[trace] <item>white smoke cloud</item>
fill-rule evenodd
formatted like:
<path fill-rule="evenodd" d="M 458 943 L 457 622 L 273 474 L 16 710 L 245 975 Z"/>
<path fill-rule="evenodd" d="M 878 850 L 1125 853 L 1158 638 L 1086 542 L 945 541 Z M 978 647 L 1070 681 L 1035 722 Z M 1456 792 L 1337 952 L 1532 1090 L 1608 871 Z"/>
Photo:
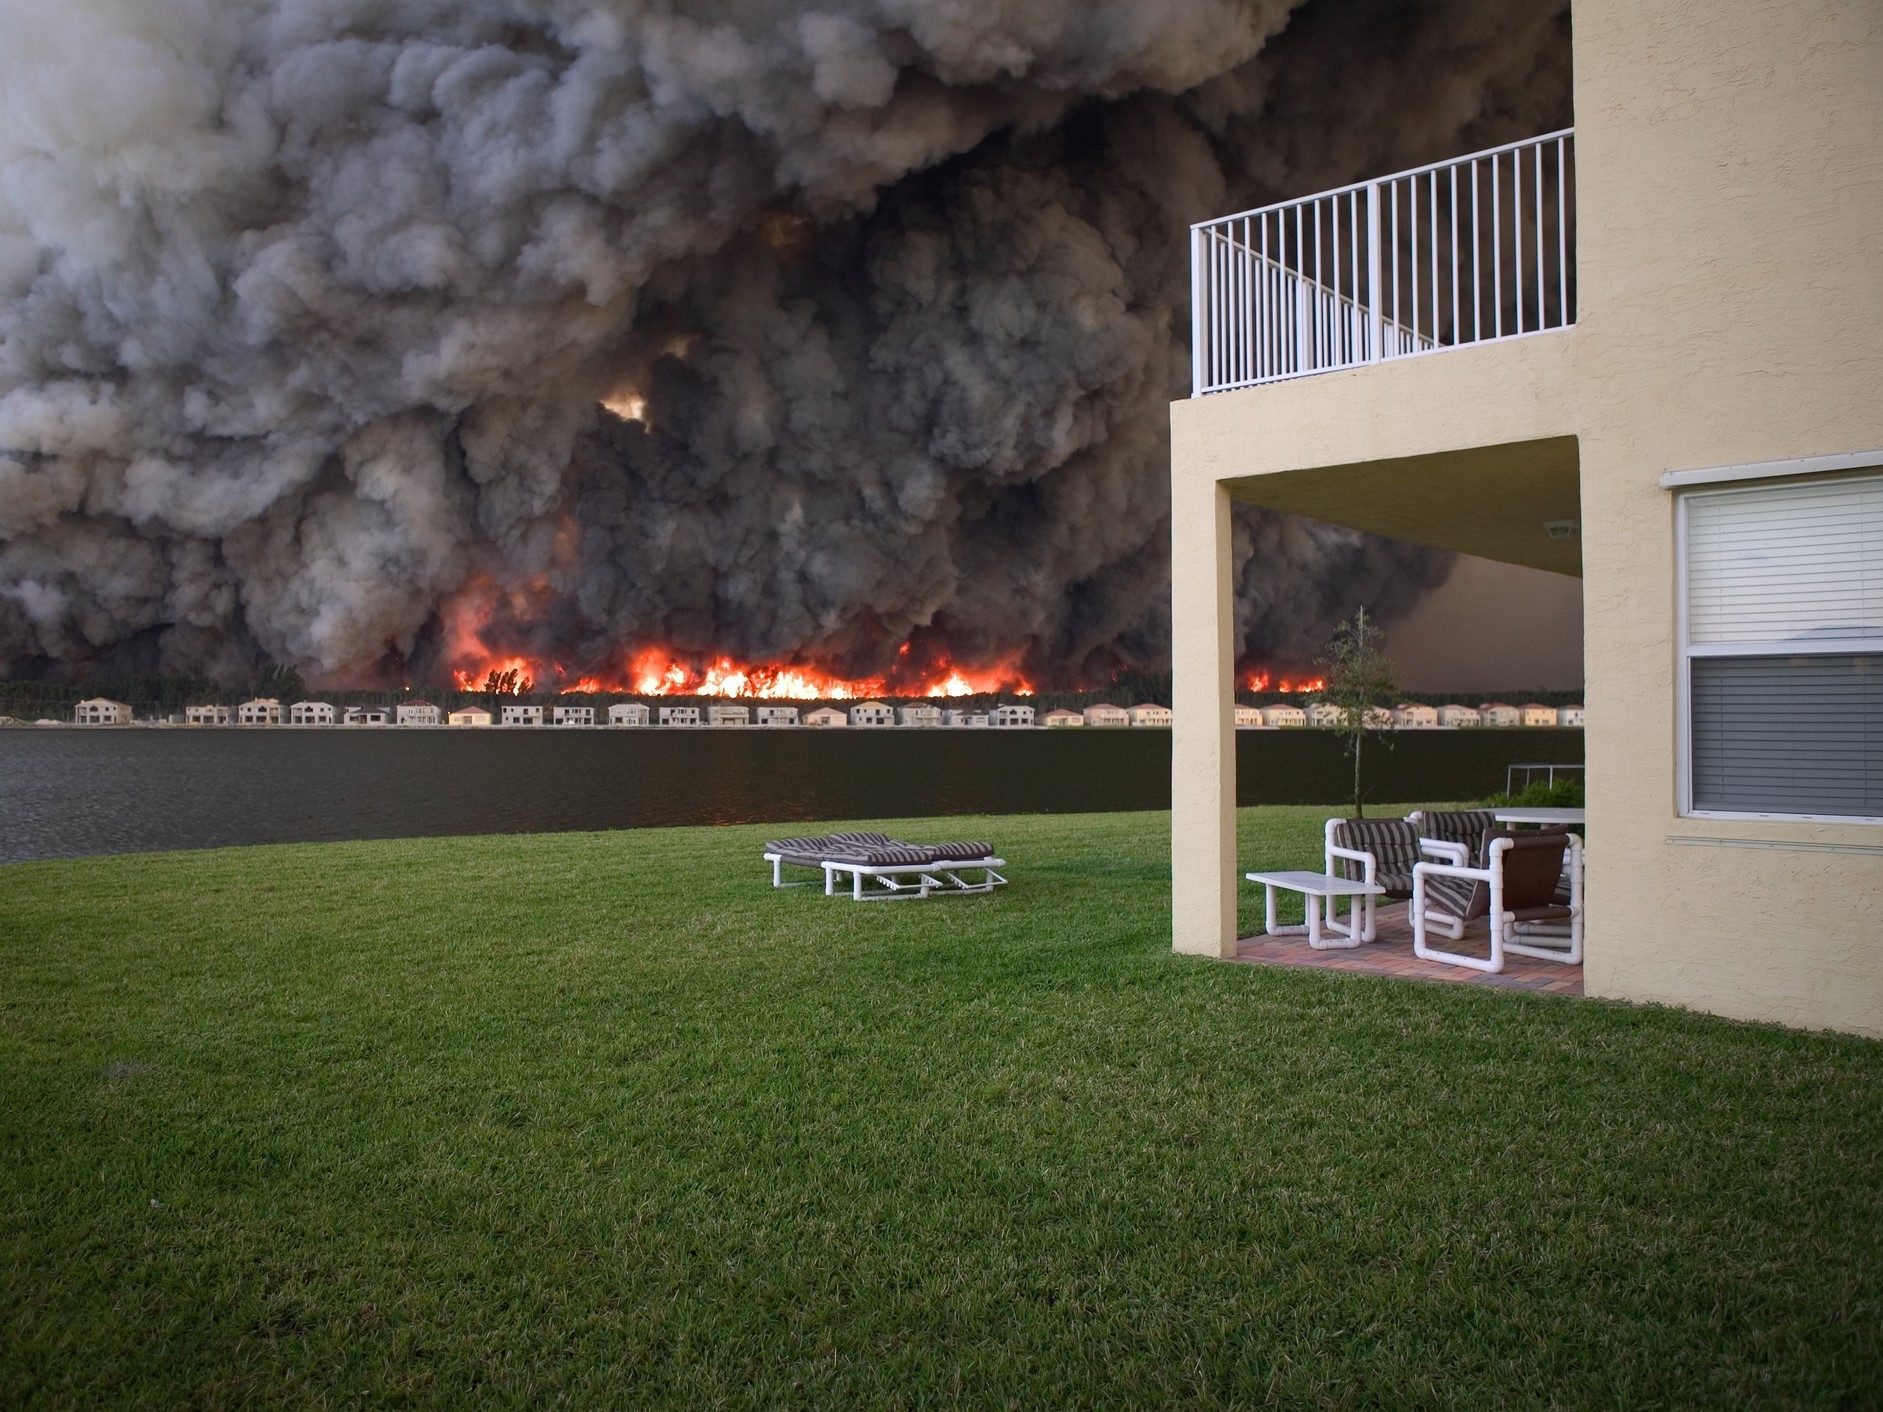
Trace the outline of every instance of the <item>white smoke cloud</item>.
<path fill-rule="evenodd" d="M 474 585 L 528 586 L 490 629 L 493 644 L 593 662 L 638 641 L 875 668 L 913 631 L 937 635 L 966 656 L 1020 649 L 1066 673 L 1158 658 L 1167 641 L 1166 401 L 1184 390 L 1185 223 L 1236 206 L 1556 122 L 1567 113 L 1566 7 L 1558 0 L 1292 5 L 1288 0 L 739 0 L 0 0 L 0 607 L 0 664 L 22 671 L 106 663 L 231 672 L 267 655 L 330 679 L 358 678 L 386 659 L 436 670 L 441 612 Z M 1417 590 L 1435 562 L 1330 529 L 1253 516 L 1241 530 L 1243 624 L 1252 650 L 1298 652 L 1361 595 Z M 645 400 L 647 424 L 619 422 L 596 404 L 627 389 Z"/>

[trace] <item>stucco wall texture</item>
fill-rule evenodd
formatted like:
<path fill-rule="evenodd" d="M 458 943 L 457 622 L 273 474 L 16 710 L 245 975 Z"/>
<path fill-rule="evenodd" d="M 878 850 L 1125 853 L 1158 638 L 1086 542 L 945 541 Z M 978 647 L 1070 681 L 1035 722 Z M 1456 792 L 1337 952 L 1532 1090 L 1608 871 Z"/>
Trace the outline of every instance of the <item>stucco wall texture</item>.
<path fill-rule="evenodd" d="M 1441 460 L 1383 489 L 1377 462 L 1506 447 L 1513 503 L 1524 503 L 1548 472 L 1547 444 L 1573 437 L 1580 478 L 1591 839 L 1585 984 L 1590 994 L 1675 1003 L 1741 1017 L 1883 1034 L 1883 826 L 1681 817 L 1677 801 L 1677 643 L 1674 497 L 1658 483 L 1663 471 L 1874 451 L 1883 465 L 1883 7 L 1872 0 L 1745 0 L 1729 7 L 1678 0 L 1581 0 L 1575 13 L 1579 322 L 1570 330 L 1181 402 L 1173 406 L 1174 607 L 1178 712 L 1174 754 L 1174 942 L 1179 950 L 1223 955 L 1233 948 L 1234 816 L 1226 812 L 1229 680 L 1220 517 L 1228 494 L 1263 501 L 1263 477 L 1280 476 L 1290 504 L 1344 523 L 1362 485 L 1371 521 L 1390 509 L 1417 539 L 1446 543 L 1436 507 L 1483 490 Z"/>

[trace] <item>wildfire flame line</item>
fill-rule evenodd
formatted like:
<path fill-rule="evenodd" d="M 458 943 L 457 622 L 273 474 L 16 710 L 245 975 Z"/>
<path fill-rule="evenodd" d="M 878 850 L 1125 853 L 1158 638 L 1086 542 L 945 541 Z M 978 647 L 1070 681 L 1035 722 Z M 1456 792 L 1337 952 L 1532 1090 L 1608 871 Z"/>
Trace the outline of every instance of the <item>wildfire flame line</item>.
<path fill-rule="evenodd" d="M 1322 677 L 1304 678 L 1284 678 L 1272 685 L 1272 674 L 1265 670 L 1252 673 L 1244 680 L 1244 690 L 1253 693 L 1272 691 L 1291 694 L 1304 694 L 1325 691 L 1327 682 Z"/>
<path fill-rule="evenodd" d="M 647 649 L 628 657 L 618 674 L 572 676 L 561 664 L 533 662 L 523 657 L 486 658 L 452 671 L 458 690 L 506 695 L 619 693 L 653 697 L 686 696 L 792 700 L 860 700 L 878 696 L 949 698 L 988 694 L 1033 695 L 1034 687 L 1013 665 L 1017 656 L 980 670 L 947 663 L 918 676 L 904 671 L 882 677 L 855 679 L 834 676 L 802 665 L 770 666 L 740 663 L 724 656 L 704 664 L 687 663 L 660 649 Z M 906 644 L 898 656 L 908 656 Z"/>

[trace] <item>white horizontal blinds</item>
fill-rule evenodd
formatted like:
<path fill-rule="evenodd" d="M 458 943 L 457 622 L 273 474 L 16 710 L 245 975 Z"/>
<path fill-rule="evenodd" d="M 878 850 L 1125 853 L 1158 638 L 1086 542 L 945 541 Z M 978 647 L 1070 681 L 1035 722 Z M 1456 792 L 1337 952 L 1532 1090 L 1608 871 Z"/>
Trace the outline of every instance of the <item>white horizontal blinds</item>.
<path fill-rule="evenodd" d="M 1700 657 L 1693 658 L 1693 808 L 1724 813 L 1814 814 L 1864 818 L 1883 818 L 1883 653 L 1828 653 L 1810 656 Z"/>
<path fill-rule="evenodd" d="M 1684 501 L 1691 808 L 1705 812 L 1883 818 L 1883 476 L 1868 476 L 1692 494 Z"/>
<path fill-rule="evenodd" d="M 1689 644 L 1695 647 L 1801 644 L 1817 639 L 1883 638 L 1883 476 L 1690 496 L 1687 508 Z"/>

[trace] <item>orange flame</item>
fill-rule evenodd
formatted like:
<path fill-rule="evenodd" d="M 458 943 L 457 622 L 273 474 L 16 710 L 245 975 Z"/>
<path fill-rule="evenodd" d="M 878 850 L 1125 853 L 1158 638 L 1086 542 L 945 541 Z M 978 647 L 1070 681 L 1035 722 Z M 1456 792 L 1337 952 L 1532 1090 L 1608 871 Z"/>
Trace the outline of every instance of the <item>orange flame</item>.
<path fill-rule="evenodd" d="M 1325 691 L 1327 683 L 1324 677 L 1281 678 L 1278 683 L 1271 684 L 1274 680 L 1270 672 L 1264 669 L 1251 672 L 1244 682 L 1244 690 L 1253 693 L 1273 691 L 1291 694 L 1304 694 Z"/>
<path fill-rule="evenodd" d="M 623 652 L 616 666 L 598 668 L 591 662 L 576 668 L 487 646 L 486 631 L 493 622 L 528 623 L 539 620 L 553 591 L 546 575 L 515 587 L 503 588 L 481 576 L 460 591 L 446 609 L 442 655 L 452 681 L 464 692 L 587 694 L 616 693 L 650 696 L 689 696 L 795 700 L 859 700 L 871 697 L 958 697 L 999 694 L 1031 696 L 1035 687 L 1021 670 L 1022 653 L 1016 650 L 978 668 L 959 664 L 929 644 L 905 641 L 898 647 L 892 669 L 880 676 L 848 678 L 803 663 L 757 664 L 726 657 L 692 658 L 661 647 Z"/>
<path fill-rule="evenodd" d="M 585 674 L 575 678 L 559 664 L 534 662 L 525 657 L 472 656 L 468 664 L 454 667 L 450 673 L 460 691 L 486 691 L 494 678 L 502 691 L 571 694 L 623 693 L 645 696 L 686 696 L 790 700 L 860 700 L 878 696 L 913 697 L 958 697 L 1003 693 L 1021 697 L 1034 694 L 1033 684 L 1017 670 L 1018 653 L 979 670 L 948 663 L 921 676 L 902 670 L 888 676 L 846 679 L 803 665 L 775 666 L 741 663 L 723 656 L 702 665 L 690 663 L 660 649 L 647 649 L 628 656 L 617 674 Z"/>

